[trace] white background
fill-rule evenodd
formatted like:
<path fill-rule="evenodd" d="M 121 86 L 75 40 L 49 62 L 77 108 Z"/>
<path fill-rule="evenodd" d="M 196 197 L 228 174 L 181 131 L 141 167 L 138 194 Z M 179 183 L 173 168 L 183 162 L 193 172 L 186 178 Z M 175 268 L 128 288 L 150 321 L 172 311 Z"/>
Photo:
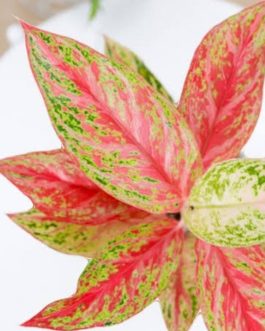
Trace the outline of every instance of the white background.
<path fill-rule="evenodd" d="M 76 38 L 102 51 L 101 31 L 107 34 L 136 51 L 157 75 L 177 101 L 194 50 L 203 36 L 211 27 L 232 14 L 236 13 L 240 8 L 223 0 L 109 0 L 104 2 L 104 8 L 92 24 L 87 21 L 88 6 L 85 4 L 58 16 L 43 25 L 47 29 Z M 87 262 L 82 258 L 67 256 L 53 251 L 29 236 L 16 226 L 4 214 L 29 209 L 32 203 L 2 177 L 0 181 L 0 303 L 1 318 L 0 327 L 2 331 L 23 331 L 19 324 L 36 313 L 47 304 L 57 299 L 71 295 L 75 291 L 76 281 Z M 21 42 L 0 59 L 0 90 L 1 99 L 0 122 L 0 158 L 32 151 L 58 148 L 60 144 L 51 126 L 40 95 L 34 82 L 27 62 L 25 48 Z M 154 303 L 139 315 L 120 325 L 108 329 L 114 331 L 132 331 L 139 330 L 166 331 L 158 303 Z M 262 143 L 264 136 L 261 123 L 265 123 L 264 112 L 256 130 L 246 149 L 248 156 L 264 156 L 265 147 Z M 206 331 L 200 317 L 192 327 L 192 331 Z"/>

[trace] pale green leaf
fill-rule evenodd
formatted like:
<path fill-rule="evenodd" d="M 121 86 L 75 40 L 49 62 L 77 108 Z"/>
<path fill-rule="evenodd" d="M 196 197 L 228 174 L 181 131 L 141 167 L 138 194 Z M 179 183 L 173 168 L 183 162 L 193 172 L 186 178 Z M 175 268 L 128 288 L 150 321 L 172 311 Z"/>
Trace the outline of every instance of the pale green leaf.
<path fill-rule="evenodd" d="M 213 167 L 197 182 L 193 188 L 184 212 L 184 218 L 187 225 L 192 232 L 200 238 L 208 242 L 218 246 L 237 247 L 249 246 L 261 243 L 265 241 L 265 160 L 251 159 L 245 160 L 240 159 L 223 162 Z"/>

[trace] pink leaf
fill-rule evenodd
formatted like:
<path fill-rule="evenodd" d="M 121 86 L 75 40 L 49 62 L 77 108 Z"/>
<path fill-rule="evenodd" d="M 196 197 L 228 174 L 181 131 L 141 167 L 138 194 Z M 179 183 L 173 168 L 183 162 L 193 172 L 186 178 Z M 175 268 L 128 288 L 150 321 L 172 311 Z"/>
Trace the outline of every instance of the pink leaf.
<path fill-rule="evenodd" d="M 198 279 L 200 290 L 200 298 L 202 314 L 209 330 L 224 331 L 260 331 L 265 329 L 265 262 L 265 253 L 264 246 L 255 246 L 235 249 L 214 247 L 199 240 L 197 249 L 198 261 Z"/>
<path fill-rule="evenodd" d="M 191 186 L 201 169 L 200 158 L 193 136 L 185 121 L 180 115 L 176 115 L 174 105 L 157 92 L 135 71 L 121 64 L 117 64 L 90 48 L 69 38 L 46 32 L 23 23 L 31 66 L 47 106 L 53 124 L 66 149 L 76 159 L 87 176 L 104 190 L 118 199 L 137 207 L 155 213 L 173 212 L 179 210 Z"/>
<path fill-rule="evenodd" d="M 195 251 L 196 238 L 189 231 L 185 236 L 179 265 L 176 274 L 173 278 L 169 287 L 164 291 L 160 297 L 160 302 L 167 327 L 169 331 L 188 331 L 199 310 L 199 302 L 197 298 L 196 276 L 196 263 L 197 261 Z"/>
<path fill-rule="evenodd" d="M 261 106 L 265 67 L 265 1 L 249 8 L 221 23 L 208 33 L 198 48 L 193 59 L 185 84 L 179 107 L 180 112 L 184 115 L 195 135 L 203 156 L 204 165 L 207 169 L 213 161 L 219 161 L 239 156 L 242 146 L 246 143 L 254 128 L 260 112 Z"/>
<path fill-rule="evenodd" d="M 143 217 L 148 215 L 147 213 L 125 204 L 113 198 L 102 191 L 82 173 L 66 152 L 62 150 L 55 150 L 48 152 L 37 152 L 8 158 L 0 161 L 0 172 L 5 176 L 25 194 L 31 199 L 35 207 L 46 214 L 51 217 L 55 217 L 59 220 L 73 223 L 90 224 L 95 224 L 104 223 L 113 219 L 123 221 L 133 218 Z"/>
<path fill-rule="evenodd" d="M 176 272 L 183 240 L 183 232 L 182 227 L 172 220 L 158 216 L 152 216 L 144 223 L 133 227 L 119 236 L 108 244 L 101 252 L 98 257 L 89 264 L 80 277 L 77 290 L 72 297 L 52 303 L 45 308 L 41 312 L 23 325 L 48 328 L 59 330 L 75 330 L 98 326 L 110 325 L 119 323 L 139 312 L 152 302 L 168 286 L 170 277 Z"/>

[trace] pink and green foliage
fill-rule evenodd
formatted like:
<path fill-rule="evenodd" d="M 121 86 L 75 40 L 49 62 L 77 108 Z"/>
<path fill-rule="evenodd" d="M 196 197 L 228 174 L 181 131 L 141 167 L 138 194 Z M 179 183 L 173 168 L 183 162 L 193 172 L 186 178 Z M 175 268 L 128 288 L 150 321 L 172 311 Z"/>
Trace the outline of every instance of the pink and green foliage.
<path fill-rule="evenodd" d="M 5 159 L 0 162 L 0 172 L 7 178 L 32 200 L 35 207 L 50 217 L 55 217 L 59 220 L 79 224 L 99 224 L 106 223 L 112 220 L 121 221 L 125 221 L 137 218 L 144 218 L 150 214 L 123 203 L 113 198 L 102 191 L 80 171 L 78 167 L 68 154 L 63 150 L 55 150 L 47 152 L 37 152 Z"/>
<path fill-rule="evenodd" d="M 176 271 L 183 241 L 183 230 L 181 224 L 177 226 L 165 216 L 151 216 L 146 222 L 132 227 L 110 242 L 86 268 L 80 277 L 75 295 L 70 298 L 58 301 L 48 306 L 24 325 L 46 327 L 59 330 L 68 330 L 81 329 L 89 327 L 109 325 L 121 322 L 137 313 L 153 301 L 168 285 L 171 277 Z"/>
<path fill-rule="evenodd" d="M 135 70 L 151 85 L 160 93 L 166 98 L 170 101 L 173 101 L 172 98 L 163 86 L 162 84 L 156 77 L 148 68 L 142 60 L 133 52 L 127 48 L 109 38 L 110 37 L 105 37 L 105 53 L 115 62 L 122 63 Z"/>
<path fill-rule="evenodd" d="M 199 299 L 201 304 L 200 307 L 207 326 L 211 330 L 224 330 L 231 331 L 238 330 L 242 331 L 259 330 L 265 330 L 265 284 L 264 280 L 265 276 L 265 266 L 264 262 L 265 256 L 265 249 L 264 245 L 233 249 L 225 248 L 221 249 L 217 247 L 211 246 L 202 241 L 198 241 L 197 249 L 198 263 L 198 278 L 199 282 L 198 286 L 200 295 Z"/>
<path fill-rule="evenodd" d="M 216 27 L 205 37 L 195 53 L 185 84 L 179 106 L 179 110 L 185 117 L 197 139 L 206 169 L 214 161 L 221 161 L 231 158 L 238 157 L 243 144 L 247 141 L 255 126 L 261 107 L 261 96 L 264 78 L 264 56 L 265 51 L 264 40 L 265 36 L 264 21 L 264 2 L 261 3 L 234 16 Z"/>
<path fill-rule="evenodd" d="M 68 153 L 72 155 L 83 171 L 94 183 L 119 200 L 150 212 L 157 213 L 174 212 L 179 211 L 183 203 L 183 196 L 187 195 L 188 189 L 193 183 L 200 170 L 200 159 L 195 140 L 184 119 L 175 112 L 175 107 L 156 91 L 136 72 L 128 67 L 114 62 L 90 48 L 68 38 L 45 32 L 23 23 L 31 66 L 42 93 L 55 129 Z"/>
<path fill-rule="evenodd" d="M 63 219 L 58 217 L 50 216 L 34 208 L 33 208 L 27 212 L 8 215 L 13 221 L 34 237 L 52 248 L 63 253 L 79 255 L 89 258 L 95 257 L 102 246 L 106 243 L 133 226 L 144 222 L 149 217 L 143 217 L 140 214 L 138 218 L 130 218 L 126 219 L 127 215 L 122 213 L 115 218 L 106 218 L 105 223 L 91 224 L 86 223 L 82 224 L 73 222 L 71 218 Z M 119 217 L 123 215 L 123 218 Z"/>
<path fill-rule="evenodd" d="M 107 57 L 74 40 L 38 29 L 23 22 L 29 59 L 31 67 L 47 107 L 53 126 L 63 145 L 63 149 L 47 152 L 37 152 L 10 158 L 0 161 L 0 172 L 32 200 L 33 208 L 27 212 L 8 215 L 20 226 L 34 237 L 58 251 L 92 258 L 79 280 L 77 290 L 73 296 L 50 304 L 24 325 L 68 331 L 119 323 L 131 317 L 159 297 L 167 328 L 171 331 L 187 331 L 200 310 L 208 327 L 211 331 L 265 331 L 265 266 L 264 261 L 265 223 L 265 160 L 228 160 L 237 156 L 252 132 L 260 112 L 265 68 L 265 0 L 222 22 L 208 33 L 196 52 L 189 71 L 180 102 L 177 108 L 166 90 L 138 56 L 131 51 L 110 39 L 106 39 Z"/>
<path fill-rule="evenodd" d="M 170 286 L 160 295 L 160 303 L 164 315 L 165 321 L 169 331 L 187 331 L 191 325 L 199 310 L 199 302 L 197 298 L 197 292 L 195 280 L 196 278 L 196 266 L 197 268 L 195 249 L 196 241 L 196 237 L 189 232 L 185 234 L 184 241 L 179 264 L 176 275 L 171 281 Z"/>

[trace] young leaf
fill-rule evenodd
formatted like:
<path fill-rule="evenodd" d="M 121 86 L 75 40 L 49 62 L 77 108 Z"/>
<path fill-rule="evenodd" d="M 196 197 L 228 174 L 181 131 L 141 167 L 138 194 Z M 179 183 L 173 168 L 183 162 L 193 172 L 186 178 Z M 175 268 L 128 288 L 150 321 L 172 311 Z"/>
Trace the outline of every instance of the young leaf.
<path fill-rule="evenodd" d="M 101 4 L 101 0 L 90 0 L 91 5 L 90 3 L 89 19 L 92 20 L 95 18 L 100 8 Z"/>
<path fill-rule="evenodd" d="M 87 176 L 105 191 L 118 199 L 136 207 L 155 213 L 173 212 L 178 211 L 182 204 L 182 197 L 186 195 L 195 178 L 201 170 L 200 157 L 192 134 L 183 118 L 175 113 L 174 106 L 153 89 L 137 72 L 121 64 L 116 64 L 92 49 L 71 39 L 43 31 L 23 23 L 31 66 L 45 101 L 54 126 L 66 149 L 76 159 Z"/>
<path fill-rule="evenodd" d="M 119 323 L 138 313 L 153 301 L 168 286 L 171 275 L 176 272 L 183 240 L 183 232 L 182 227 L 172 220 L 158 216 L 151 216 L 150 221 L 133 227 L 109 243 L 100 253 L 98 257 L 89 264 L 80 277 L 77 290 L 72 297 L 55 302 L 49 305 L 24 325 L 48 328 L 59 330 L 75 330 L 98 326 L 105 326 Z"/>
<path fill-rule="evenodd" d="M 235 247 L 251 246 L 260 243 L 265 242 L 265 160 L 238 159 L 224 162 L 212 167 L 195 185 L 188 200 L 184 213 L 184 219 L 186 224 L 195 235 L 210 243 L 220 246 Z"/>
<path fill-rule="evenodd" d="M 93 224 L 105 223 L 110 220 L 124 221 L 131 218 L 146 217 L 148 214 L 128 205 L 122 203 L 103 192 L 80 171 L 78 167 L 64 150 L 55 150 L 47 152 L 36 152 L 9 158 L 0 161 L 0 173 L 5 176 L 25 194 L 31 199 L 35 207 L 51 217 L 55 217 L 63 221 L 64 218 L 66 222 L 86 224 Z"/>
<path fill-rule="evenodd" d="M 139 73 L 150 85 L 154 87 L 154 89 L 165 97 L 170 101 L 173 102 L 172 98 L 163 86 L 162 84 L 156 77 L 148 68 L 145 64 L 134 52 L 108 37 L 105 37 L 105 53 L 115 62 L 122 63 L 126 65 Z"/>
<path fill-rule="evenodd" d="M 145 221 L 146 217 L 136 219 L 120 220 L 117 216 L 117 220 L 111 219 L 104 223 L 94 224 L 80 224 L 72 223 L 71 219 L 69 220 L 54 218 L 47 215 L 34 208 L 27 212 L 8 215 L 14 222 L 34 237 L 50 247 L 62 253 L 78 255 L 90 258 L 95 257 L 104 246 L 111 240 L 132 226 Z"/>
<path fill-rule="evenodd" d="M 169 331 L 188 331 L 199 310 L 199 303 L 196 294 L 197 289 L 196 278 L 196 260 L 195 249 L 196 239 L 189 231 L 185 236 L 181 256 L 180 263 L 176 274 L 171 282 L 170 286 L 164 291 L 160 297 L 160 302 L 167 327 Z"/>
<path fill-rule="evenodd" d="M 242 147 L 248 139 L 254 128 L 260 112 L 261 106 L 265 67 L 265 2 L 262 1 L 223 22 L 208 33 L 198 48 L 193 59 L 185 84 L 179 107 L 180 112 L 184 115 L 194 133 L 203 156 L 204 165 L 207 169 L 213 161 L 220 161 L 238 156 Z"/>
<path fill-rule="evenodd" d="M 200 241 L 197 249 L 198 261 L 198 285 L 200 288 L 200 297 L 201 309 L 204 319 L 209 330 L 226 331 L 260 331 L 265 329 L 265 284 L 264 280 L 265 276 L 265 251 L 264 246 L 256 246 L 245 248 L 232 249 L 215 247 Z"/>

